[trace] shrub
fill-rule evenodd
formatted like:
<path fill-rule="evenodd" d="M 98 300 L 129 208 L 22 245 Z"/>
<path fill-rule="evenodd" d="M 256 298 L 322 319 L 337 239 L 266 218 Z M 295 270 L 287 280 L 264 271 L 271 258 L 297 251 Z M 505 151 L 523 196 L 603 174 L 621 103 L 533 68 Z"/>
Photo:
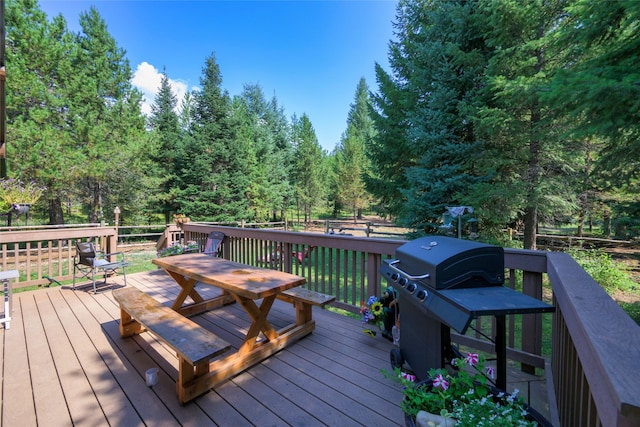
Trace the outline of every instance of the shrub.
<path fill-rule="evenodd" d="M 614 293 L 619 290 L 624 292 L 635 290 L 636 285 L 629 275 L 628 270 L 623 264 L 615 262 L 610 255 L 602 250 L 578 250 L 572 249 L 567 252 L 584 268 L 584 270 L 610 294 Z"/>

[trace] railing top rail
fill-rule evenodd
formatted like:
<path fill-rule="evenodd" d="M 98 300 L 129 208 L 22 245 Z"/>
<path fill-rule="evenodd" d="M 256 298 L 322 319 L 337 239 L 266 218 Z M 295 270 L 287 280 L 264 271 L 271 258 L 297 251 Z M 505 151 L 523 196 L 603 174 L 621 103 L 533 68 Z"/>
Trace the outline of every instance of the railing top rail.
<path fill-rule="evenodd" d="M 636 380 L 639 371 L 637 355 L 640 351 L 640 328 L 602 288 L 577 263 L 569 254 L 558 252 L 548 253 L 548 274 L 553 286 L 554 295 L 584 368 L 584 374 L 593 391 L 593 396 L 603 425 L 628 425 L 618 419 L 620 415 L 637 423 L 640 419 L 640 383 Z"/>
<path fill-rule="evenodd" d="M 510 248 L 504 248 L 505 260 L 505 267 L 507 268 L 533 272 L 540 273 L 547 273 L 547 256 L 548 252 L 536 250 L 529 250 Z"/>
<path fill-rule="evenodd" d="M 261 240 L 280 241 L 288 243 L 320 246 L 361 251 L 368 251 L 373 245 L 377 253 L 390 256 L 395 255 L 395 248 L 407 242 L 403 240 L 376 238 L 371 238 L 333 234 L 301 232 L 293 232 L 280 230 L 262 229 L 249 229 L 233 227 L 215 226 L 205 224 L 191 223 L 187 223 L 183 225 L 183 230 L 190 232 L 208 233 L 211 231 L 221 231 L 230 236 L 245 238 L 251 238 Z"/>
<path fill-rule="evenodd" d="M 0 233 L 0 244 L 5 243 L 15 243 L 31 241 L 69 239 L 86 237 L 101 236 L 111 236 L 116 234 L 116 229 L 113 227 L 88 227 L 83 228 L 75 228 L 65 229 L 63 236 L 60 229 L 46 230 L 37 230 L 9 231 Z"/>
<path fill-rule="evenodd" d="M 104 224 L 96 223 L 88 223 L 84 224 L 68 224 L 46 225 L 33 225 L 21 226 L 17 225 L 9 227 L 7 226 L 0 226 L 0 232 L 15 231 L 13 232 L 22 231 L 20 232 L 31 230 L 46 230 L 77 228 L 84 228 L 91 227 L 95 228 L 104 227 L 109 225 L 108 223 Z"/>

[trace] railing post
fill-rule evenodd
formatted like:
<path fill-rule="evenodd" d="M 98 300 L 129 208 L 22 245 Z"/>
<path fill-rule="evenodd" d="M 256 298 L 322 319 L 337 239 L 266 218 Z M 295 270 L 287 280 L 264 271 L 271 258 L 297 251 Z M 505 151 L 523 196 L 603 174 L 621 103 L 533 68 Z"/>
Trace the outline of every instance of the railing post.
<path fill-rule="evenodd" d="M 112 253 L 117 252 L 118 237 L 117 233 L 117 229 L 114 228 L 114 233 L 104 237 L 106 237 L 106 243 L 107 247 L 106 252 L 108 253 Z M 110 259 L 110 261 L 114 261 L 114 259 Z"/>
<path fill-rule="evenodd" d="M 542 314 L 538 313 L 534 314 L 524 314 L 522 317 L 522 350 L 539 356 L 542 351 Z M 523 271 L 523 293 L 539 300 L 542 300 L 542 273 Z M 524 363 L 521 366 L 522 371 L 531 374 L 535 375 L 535 367 Z"/>
<path fill-rule="evenodd" d="M 379 297 L 381 294 L 381 275 L 379 270 L 381 263 L 381 255 L 376 253 L 368 252 L 367 255 L 367 288 L 368 292 L 367 295 L 374 295 Z"/>

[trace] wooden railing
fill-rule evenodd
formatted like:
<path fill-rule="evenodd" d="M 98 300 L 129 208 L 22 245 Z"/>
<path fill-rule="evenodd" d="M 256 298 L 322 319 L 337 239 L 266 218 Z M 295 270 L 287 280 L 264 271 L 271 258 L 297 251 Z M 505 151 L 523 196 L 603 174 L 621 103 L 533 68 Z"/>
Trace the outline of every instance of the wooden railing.
<path fill-rule="evenodd" d="M 559 416 L 564 426 L 640 426 L 640 382 L 637 378 L 640 371 L 637 357 L 640 352 L 640 328 L 567 253 L 547 253 L 547 270 L 553 290 L 556 308 L 553 329 L 552 359 L 551 363 Z"/>
<path fill-rule="evenodd" d="M 548 279 L 553 295 L 552 300 L 557 310 L 555 314 L 534 314 L 508 317 L 508 359 L 521 363 L 523 370 L 531 372 L 536 368 L 553 368 L 546 373 L 549 383 L 551 421 L 563 426 L 640 426 L 640 384 L 633 373 L 639 371 L 635 357 L 640 349 L 640 329 L 583 269 L 567 254 L 511 249 L 505 249 L 505 267 L 509 272 L 506 285 L 538 299 L 543 299 L 543 283 Z M 282 270 L 306 277 L 308 288 L 337 296 L 334 305 L 352 312 L 358 312 L 362 301 L 369 295 L 380 295 L 386 286 L 378 271 L 382 259 L 393 256 L 395 249 L 405 241 L 264 230 L 253 230 L 185 224 L 185 239 L 199 241 L 203 247 L 210 231 L 222 231 L 227 237 L 223 243 L 223 257 L 239 262 Z M 493 351 L 493 343 L 474 333 L 461 336 L 456 334 L 451 338 L 458 343 L 489 352 Z M 550 362 L 542 353 L 543 331 L 543 316 L 553 316 Z M 475 321 L 475 328 L 480 331 L 490 328 L 489 336 L 496 336 L 492 324 L 486 325 L 486 318 Z M 315 247 L 301 264 L 294 255 L 311 247 Z"/>
<path fill-rule="evenodd" d="M 508 323 L 508 358 L 521 363 L 525 371 L 552 366 L 546 371 L 553 385 L 550 389 L 556 396 L 549 401 L 557 403 L 557 409 L 552 405 L 552 420 L 558 418 L 562 426 L 640 426 L 640 383 L 635 378 L 638 371 L 636 357 L 640 349 L 640 329 L 583 269 L 568 254 L 510 249 L 505 249 L 505 266 L 509 271 L 507 285 L 542 300 L 547 280 L 553 292 L 552 301 L 556 307 L 553 323 L 550 355 L 541 354 L 542 342 L 549 334 L 543 333 L 544 315 L 510 316 Z M 396 248 L 406 242 L 398 240 L 228 227 L 188 223 L 181 227 L 168 226 L 164 242 L 170 243 L 184 239 L 197 241 L 204 248 L 209 231 L 222 231 L 227 236 L 223 243 L 223 257 L 236 261 L 289 272 L 306 277 L 308 288 L 337 296 L 335 306 L 355 313 L 359 311 L 361 302 L 371 295 L 380 295 L 386 286 L 378 270 L 382 260 L 395 254 Z M 74 240 L 94 240 L 103 250 L 115 252 L 117 241 L 115 227 L 98 227 L 0 232 L 0 265 L 3 270 L 17 270 L 21 273 L 16 287 L 49 283 L 45 276 L 63 280 L 71 278 Z M 453 339 L 459 343 L 490 352 L 494 346 L 478 334 L 471 333 L 464 336 L 454 335 Z M 491 321 L 479 320 L 473 326 L 493 337 Z"/>
<path fill-rule="evenodd" d="M 20 275 L 13 285 L 14 289 L 29 286 L 38 286 L 51 283 L 47 277 L 60 281 L 73 279 L 73 258 L 75 254 L 75 241 L 93 241 L 99 249 L 109 253 L 116 251 L 117 243 L 117 230 L 113 227 L 103 227 L 96 224 L 95 226 L 78 228 L 66 227 L 60 227 L 52 229 L 38 229 L 18 231 L 0 231 L 0 269 L 5 270 L 17 270 Z"/>

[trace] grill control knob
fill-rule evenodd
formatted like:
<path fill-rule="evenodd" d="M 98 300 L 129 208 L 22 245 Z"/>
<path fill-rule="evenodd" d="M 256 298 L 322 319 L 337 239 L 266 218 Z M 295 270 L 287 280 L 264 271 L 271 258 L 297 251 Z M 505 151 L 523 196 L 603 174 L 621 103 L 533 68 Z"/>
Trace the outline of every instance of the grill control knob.
<path fill-rule="evenodd" d="M 397 273 L 392 273 L 391 276 L 391 280 L 396 281 L 398 280 L 399 274 Z"/>
<path fill-rule="evenodd" d="M 407 279 L 405 277 L 401 277 L 400 279 L 399 277 L 398 284 L 403 287 L 407 284 Z"/>
<path fill-rule="evenodd" d="M 409 283 L 406 287 L 407 291 L 411 294 L 413 294 L 415 291 L 417 287 L 415 283 Z"/>
<path fill-rule="evenodd" d="M 427 296 L 428 296 L 428 292 L 425 290 L 423 289 L 417 292 L 416 297 L 421 301 L 419 302 L 424 302 Z"/>

